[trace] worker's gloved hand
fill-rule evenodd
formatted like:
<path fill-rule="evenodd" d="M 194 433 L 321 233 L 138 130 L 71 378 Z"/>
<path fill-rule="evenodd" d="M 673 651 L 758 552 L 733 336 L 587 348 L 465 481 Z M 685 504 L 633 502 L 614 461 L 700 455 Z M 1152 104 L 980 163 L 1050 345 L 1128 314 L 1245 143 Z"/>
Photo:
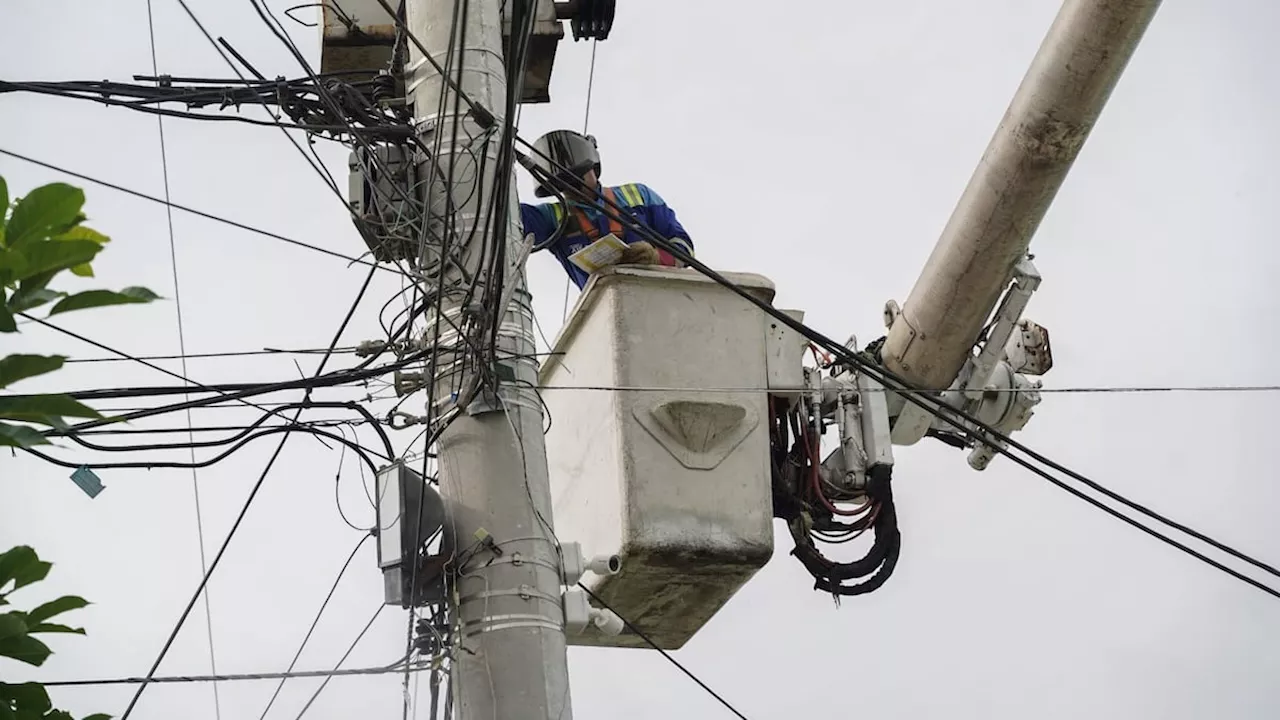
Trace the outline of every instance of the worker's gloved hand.
<path fill-rule="evenodd" d="M 649 242 L 641 241 L 628 245 L 625 249 L 619 262 L 623 264 L 652 265 L 659 264 L 661 260 L 658 252 Z"/>

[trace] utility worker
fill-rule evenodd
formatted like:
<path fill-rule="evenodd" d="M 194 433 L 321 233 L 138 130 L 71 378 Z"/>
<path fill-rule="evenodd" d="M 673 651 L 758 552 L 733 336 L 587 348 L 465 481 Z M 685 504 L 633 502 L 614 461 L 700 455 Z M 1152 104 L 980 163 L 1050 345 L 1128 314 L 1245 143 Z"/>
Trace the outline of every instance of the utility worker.
<path fill-rule="evenodd" d="M 683 267 L 683 263 L 667 252 L 655 247 L 635 231 L 611 216 L 629 217 L 655 231 L 692 257 L 693 243 L 672 210 L 655 191 L 642 184 L 628 184 L 615 187 L 600 187 L 601 164 L 595 138 L 568 130 L 555 130 L 541 137 L 533 144 L 532 160 L 566 199 L 568 208 L 561 202 L 520 205 L 524 235 L 533 234 L 535 248 L 546 245 L 580 290 L 589 278 L 588 273 L 568 259 L 571 255 L 609 233 L 628 245 L 619 263 Z M 547 197 L 556 194 L 540 180 L 535 189 L 536 197 Z M 566 226 L 560 236 L 547 246 L 565 220 L 568 212 Z"/>

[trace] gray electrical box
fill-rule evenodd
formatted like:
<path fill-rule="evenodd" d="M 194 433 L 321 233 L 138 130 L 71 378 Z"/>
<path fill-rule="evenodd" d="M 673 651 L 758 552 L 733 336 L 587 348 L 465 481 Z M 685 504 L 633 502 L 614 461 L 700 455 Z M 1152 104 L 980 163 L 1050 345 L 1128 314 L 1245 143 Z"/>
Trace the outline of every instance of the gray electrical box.
<path fill-rule="evenodd" d="M 374 145 L 369 149 L 358 147 L 348 156 L 349 173 L 348 200 L 353 214 L 364 220 L 368 229 L 363 235 L 366 243 L 376 260 L 383 262 L 415 258 L 419 241 L 418 230 L 421 220 L 420 213 L 412 199 L 418 187 L 416 157 L 412 151 L 393 145 Z"/>
<path fill-rule="evenodd" d="M 378 533 L 377 538 L 377 562 L 384 575 L 384 603 L 408 608 L 411 604 L 419 605 L 439 598 L 438 584 L 441 578 L 438 568 L 433 570 L 430 557 L 424 552 L 415 552 L 442 529 L 444 521 L 443 503 L 438 493 L 420 475 L 400 461 L 378 470 L 376 487 Z M 412 561 L 416 557 L 418 561 L 418 573 L 414 572 Z M 410 582 L 417 584 L 417 592 L 410 592 Z"/>

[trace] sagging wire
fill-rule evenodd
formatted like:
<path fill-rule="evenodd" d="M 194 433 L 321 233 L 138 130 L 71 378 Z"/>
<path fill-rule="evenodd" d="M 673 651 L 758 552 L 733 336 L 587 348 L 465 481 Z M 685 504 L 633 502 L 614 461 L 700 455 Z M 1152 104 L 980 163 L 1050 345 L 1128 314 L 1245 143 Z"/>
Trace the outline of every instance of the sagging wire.
<path fill-rule="evenodd" d="M 372 528 L 363 528 L 353 523 L 348 517 L 342 506 L 341 499 L 341 481 L 347 447 L 345 442 L 340 445 L 340 455 L 334 481 L 334 494 L 335 506 L 341 518 L 345 524 L 353 530 L 360 532 L 370 532 Z M 340 430 L 339 432 L 345 440 L 346 434 Z M 362 487 L 364 487 L 362 471 Z M 363 468 L 362 464 L 357 466 Z"/>
<path fill-rule="evenodd" d="M 210 467 L 226 459 L 253 441 L 269 436 L 299 432 L 335 440 L 352 449 L 355 454 L 375 472 L 379 467 L 370 457 L 368 449 L 338 434 L 327 432 L 311 426 L 296 424 L 288 424 L 264 429 L 245 438 L 222 453 L 203 461 L 183 462 L 142 461 L 109 463 L 101 462 L 70 462 L 56 458 L 31 448 L 23 448 L 26 452 L 45 461 L 65 468 L 76 469 L 87 467 L 91 469 L 120 469 L 135 468 L 142 469 L 175 468 L 181 469 Z"/>

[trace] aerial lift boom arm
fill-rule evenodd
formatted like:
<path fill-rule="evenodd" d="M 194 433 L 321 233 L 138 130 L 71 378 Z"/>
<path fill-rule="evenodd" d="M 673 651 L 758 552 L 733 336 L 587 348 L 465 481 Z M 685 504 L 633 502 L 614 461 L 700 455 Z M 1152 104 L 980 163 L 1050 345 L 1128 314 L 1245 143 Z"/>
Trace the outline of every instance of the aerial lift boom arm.
<path fill-rule="evenodd" d="M 882 353 L 886 367 L 916 387 L 933 390 L 946 390 L 962 370 L 983 327 L 1025 256 L 1030 242 L 1157 9 L 1160 0 L 1066 0 L 1053 23 L 901 312 L 890 312 L 892 322 Z"/>

